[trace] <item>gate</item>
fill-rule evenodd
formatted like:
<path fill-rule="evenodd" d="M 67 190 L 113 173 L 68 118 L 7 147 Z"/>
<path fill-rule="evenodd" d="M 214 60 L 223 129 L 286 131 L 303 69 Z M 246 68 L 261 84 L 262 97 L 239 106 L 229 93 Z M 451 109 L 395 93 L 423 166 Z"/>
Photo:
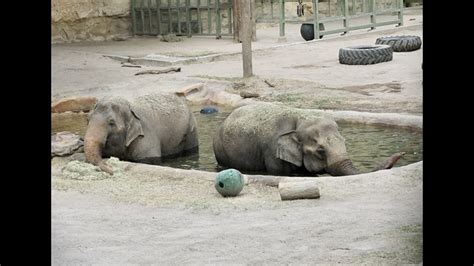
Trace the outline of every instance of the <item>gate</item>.
<path fill-rule="evenodd" d="M 219 38 L 222 36 L 228 36 L 233 34 L 233 23 L 232 0 L 131 0 L 132 29 L 133 35 L 150 35 L 155 36 L 173 33 L 179 36 L 185 35 L 189 37 L 193 35 L 212 36 Z"/>
<path fill-rule="evenodd" d="M 374 29 L 378 26 L 393 25 L 391 24 L 403 25 L 403 0 L 309 0 L 301 1 L 305 6 L 310 6 L 310 16 L 307 10 L 305 17 L 297 17 L 297 4 L 298 0 L 257 0 L 257 22 L 272 22 L 280 24 L 280 37 L 284 37 L 285 33 L 285 23 L 313 23 L 315 36 L 339 33 L 346 33 L 353 30 L 368 28 Z M 285 14 L 285 7 L 289 8 L 293 7 L 292 14 Z M 321 23 L 325 23 L 325 27 L 315 27 Z M 287 4 L 293 2 L 292 6 Z"/>

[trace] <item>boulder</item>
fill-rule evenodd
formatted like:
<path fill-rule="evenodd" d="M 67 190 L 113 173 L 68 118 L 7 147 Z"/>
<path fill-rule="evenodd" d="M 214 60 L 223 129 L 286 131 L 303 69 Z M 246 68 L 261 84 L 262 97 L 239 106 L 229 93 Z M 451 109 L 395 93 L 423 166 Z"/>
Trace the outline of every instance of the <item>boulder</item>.
<path fill-rule="evenodd" d="M 64 156 L 72 154 L 77 151 L 79 151 L 82 146 L 83 148 L 83 142 L 80 137 L 81 136 L 66 131 L 62 131 L 51 136 L 51 157 L 58 156 Z"/>
<path fill-rule="evenodd" d="M 64 113 L 52 113 L 51 122 L 51 132 L 52 134 L 60 132 L 65 131 L 71 132 L 77 134 L 82 137 L 84 136 L 87 128 L 87 113 L 79 112 L 81 113 L 66 112 Z"/>
<path fill-rule="evenodd" d="M 88 96 L 85 96 L 81 97 L 71 97 L 63 99 L 57 101 L 52 103 L 51 110 L 52 113 L 61 113 L 69 111 L 74 112 L 81 112 L 79 111 L 87 112 L 91 110 L 97 102 L 97 98 L 95 97 Z"/>

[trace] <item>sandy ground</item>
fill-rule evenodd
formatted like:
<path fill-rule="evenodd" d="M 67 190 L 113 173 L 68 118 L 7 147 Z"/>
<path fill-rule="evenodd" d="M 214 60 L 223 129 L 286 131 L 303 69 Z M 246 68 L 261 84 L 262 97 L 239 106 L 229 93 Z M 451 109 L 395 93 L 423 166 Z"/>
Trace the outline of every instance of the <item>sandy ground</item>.
<path fill-rule="evenodd" d="M 123 175 L 97 180 L 78 180 L 69 178 L 62 172 L 68 161 L 84 158 L 76 156 L 52 159 L 52 258 L 55 265 L 81 263 L 192 264 L 290 264 L 342 263 L 399 264 L 422 262 L 422 162 L 375 173 L 348 177 L 319 177 L 322 198 L 315 200 L 280 201 L 277 188 L 253 184 L 246 186 L 238 198 L 223 198 L 213 189 L 212 173 L 158 167 L 144 171 L 139 164 L 123 169 Z M 407 114 L 422 116 L 422 49 L 407 53 L 394 53 L 393 61 L 369 66 L 347 66 L 338 63 L 338 49 L 352 45 L 373 44 L 377 37 L 395 35 L 422 35 L 422 18 L 420 9 L 407 10 L 406 26 L 396 28 L 389 26 L 372 31 L 358 31 L 345 36 L 326 36 L 321 40 L 301 44 L 298 25 L 287 26 L 287 43 L 277 43 L 278 27 L 260 30 L 259 39 L 254 45 L 253 67 L 256 78 L 242 80 L 242 64 L 240 55 L 222 56 L 211 62 L 182 65 L 182 72 L 159 75 L 134 75 L 138 69 L 122 67 L 119 62 L 103 56 L 109 54 L 140 56 L 151 54 L 169 54 L 185 56 L 238 52 L 241 46 L 228 39 L 218 40 L 200 37 L 185 38 L 179 43 L 164 43 L 154 38 L 136 38 L 121 42 L 84 43 L 52 45 L 52 94 L 54 99 L 75 95 L 102 96 L 115 93 L 130 98 L 154 91 L 172 91 L 196 82 L 204 82 L 207 87 L 237 93 L 243 89 L 259 92 L 262 101 L 279 101 L 295 107 Z M 269 80 L 275 87 L 269 87 L 263 80 Z M 157 68 L 144 66 L 140 70 Z"/>
<path fill-rule="evenodd" d="M 153 263 L 176 264 L 192 263 L 231 264 L 235 263 L 256 264 L 268 263 L 272 264 L 357 263 L 386 263 L 391 264 L 420 263 L 422 251 L 422 227 L 421 223 L 422 197 L 421 162 L 407 166 L 379 172 L 342 178 L 322 177 L 317 179 L 322 197 L 316 200 L 281 201 L 277 188 L 256 184 L 246 186 L 237 198 L 222 198 L 213 187 L 214 173 L 133 164 L 130 168 L 119 164 L 120 175 L 106 179 L 77 181 L 61 175 L 61 171 L 53 172 L 53 263 L 102 263 L 111 264 L 122 263 L 145 264 Z M 55 158 L 52 164 L 64 166 L 69 159 Z"/>

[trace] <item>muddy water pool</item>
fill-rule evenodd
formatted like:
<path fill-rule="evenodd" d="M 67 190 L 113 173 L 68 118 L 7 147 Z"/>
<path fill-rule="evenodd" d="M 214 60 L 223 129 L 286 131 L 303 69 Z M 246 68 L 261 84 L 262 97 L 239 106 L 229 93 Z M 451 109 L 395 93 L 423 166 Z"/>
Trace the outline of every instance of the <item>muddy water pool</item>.
<path fill-rule="evenodd" d="M 362 172 L 369 172 L 385 159 L 397 152 L 407 152 L 397 163 L 396 166 L 401 166 L 416 162 L 423 160 L 422 132 L 399 128 L 370 125 L 355 123 L 344 123 L 338 122 L 340 132 L 346 140 L 347 150 L 355 166 Z M 198 154 L 167 160 L 163 164 L 170 167 L 218 172 L 224 169 L 218 165 L 213 153 L 212 143 L 212 139 L 218 127 L 231 111 L 229 110 L 219 110 L 219 112 L 210 114 L 201 114 L 197 108 L 193 111 L 197 121 L 199 137 L 199 154 Z"/>

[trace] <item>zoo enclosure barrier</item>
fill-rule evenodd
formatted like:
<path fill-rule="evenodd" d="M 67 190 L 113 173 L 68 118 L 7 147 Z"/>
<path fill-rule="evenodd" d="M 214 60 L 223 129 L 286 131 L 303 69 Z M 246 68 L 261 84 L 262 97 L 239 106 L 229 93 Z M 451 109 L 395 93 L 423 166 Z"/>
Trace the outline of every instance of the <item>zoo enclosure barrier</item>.
<path fill-rule="evenodd" d="M 216 36 L 217 39 L 223 36 L 228 36 L 233 34 L 233 11 L 232 13 L 233 0 L 131 0 L 132 31 L 133 35 L 150 35 L 155 36 L 173 33 L 177 35 L 185 35 L 189 37 L 193 35 L 210 36 Z"/>
<path fill-rule="evenodd" d="M 312 23 L 314 27 L 314 36 L 319 36 L 337 33 L 346 33 L 350 31 L 367 28 L 374 29 L 379 26 L 382 26 L 395 24 L 399 26 L 403 25 L 403 0 L 308 0 L 304 1 L 292 0 L 257 0 L 257 8 L 261 8 L 257 12 L 257 23 L 268 22 L 279 23 L 280 29 L 280 37 L 285 37 L 285 23 Z M 285 16 L 285 2 L 303 2 L 306 6 L 310 2 L 312 7 L 306 12 L 306 16 L 302 18 L 294 18 Z M 319 24 L 342 21 L 342 26 L 331 29 L 324 30 L 324 26 L 320 28 Z M 396 19 L 381 22 L 377 22 L 377 16 L 383 16 L 384 15 L 395 15 Z M 367 22 L 364 22 L 360 25 L 356 25 L 355 20 L 365 18 L 371 19 Z M 265 6 L 270 6 L 270 12 L 264 12 Z M 274 11 L 277 6 L 278 12 Z"/>

